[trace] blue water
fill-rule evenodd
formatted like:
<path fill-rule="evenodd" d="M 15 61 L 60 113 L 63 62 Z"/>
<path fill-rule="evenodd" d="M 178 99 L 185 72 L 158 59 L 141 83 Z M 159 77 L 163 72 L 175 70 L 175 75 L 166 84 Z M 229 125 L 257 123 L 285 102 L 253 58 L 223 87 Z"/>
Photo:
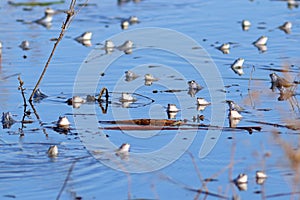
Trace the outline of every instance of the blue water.
<path fill-rule="evenodd" d="M 209 192 L 220 195 L 229 199 L 235 194 L 244 199 L 265 199 L 264 196 L 292 192 L 293 179 L 296 175 L 281 147 L 274 141 L 273 132 L 280 133 L 280 137 L 298 149 L 298 131 L 250 122 L 257 121 L 279 124 L 295 123 L 299 121 L 298 95 L 287 101 L 278 101 L 279 91 L 271 92 L 269 74 L 275 71 L 280 76 L 289 76 L 291 80 L 298 80 L 300 27 L 299 22 L 299 8 L 289 9 L 285 1 L 208 1 L 204 2 L 192 1 L 185 3 L 181 1 L 164 2 L 155 0 L 124 3 L 118 6 L 117 1 L 90 1 L 88 6 L 81 9 L 72 22 L 56 51 L 39 88 L 50 97 L 34 104 L 38 117 L 32 113 L 28 119 L 34 122 L 23 126 L 24 137 L 20 137 L 21 120 L 23 115 L 23 102 L 18 86 L 17 74 L 20 74 L 26 88 L 25 95 L 29 97 L 51 51 L 54 44 L 50 39 L 58 37 L 65 14 L 61 13 L 54 16 L 52 25 L 49 29 L 31 22 L 43 16 L 45 7 L 11 6 L 5 1 L 0 2 L 0 11 L 3 17 L 0 23 L 0 40 L 3 44 L 0 69 L 0 112 L 11 112 L 13 117 L 17 122 L 8 129 L 0 129 L 0 165 L 0 199 L 56 199 L 62 190 L 60 199 L 74 199 L 79 196 L 85 199 L 204 199 L 205 194 L 198 194 L 195 190 L 206 190 L 201 179 L 211 178 L 215 181 L 204 183 Z M 196 111 L 196 97 L 202 97 L 210 101 L 213 95 L 224 96 L 216 101 L 221 106 L 226 107 L 226 113 L 220 112 L 219 117 L 224 120 L 224 127 L 228 127 L 227 106 L 224 100 L 233 100 L 244 108 L 243 118 L 237 126 L 262 126 L 262 132 L 254 131 L 251 135 L 246 131 L 223 130 L 219 138 L 207 138 L 207 130 L 156 130 L 152 131 L 102 130 L 110 124 L 96 124 L 89 120 L 104 121 L 146 118 L 167 119 L 166 107 L 171 102 L 181 109 L 175 119 L 187 119 L 189 124 L 193 124 L 193 117 L 201 114 L 205 116 L 204 124 L 210 124 L 212 120 L 213 105 L 208 106 L 204 111 Z M 82 76 L 86 89 L 80 95 L 96 95 L 102 87 L 108 88 L 111 102 L 108 106 L 107 113 L 103 113 L 98 104 L 85 104 L 76 110 L 64 102 L 72 96 L 80 70 L 86 69 L 86 60 L 96 50 L 99 60 L 117 58 L 107 66 L 93 66 L 95 71 L 85 72 L 91 76 Z M 211 57 L 220 75 L 203 76 L 214 71 L 207 67 L 200 54 L 201 50 L 188 46 L 181 41 L 158 34 L 148 38 L 142 35 L 137 38 L 126 38 L 126 34 L 149 27 L 161 28 L 178 32 L 191 39 L 207 53 L 205 60 Z M 122 40 L 112 40 L 116 45 L 120 45 L 126 40 L 132 40 L 135 46 L 132 54 L 124 54 L 116 49 L 111 55 L 106 55 L 102 47 L 105 40 L 115 38 L 121 33 L 125 35 Z M 121 160 L 107 145 L 98 141 L 108 141 L 117 148 L 125 142 L 131 145 L 129 156 Z M 66 134 L 56 132 L 53 128 L 58 117 L 65 115 L 71 120 L 71 130 Z M 136 95 L 137 101 L 126 108 L 119 102 L 120 92 L 134 92 L 143 96 Z M 240 191 L 231 181 L 241 173 L 246 173 L 248 177 L 247 191 Z M 73 39 L 86 31 L 92 31 L 92 46 L 85 47 Z M 245 58 L 244 73 L 241 77 L 234 73 L 230 66 L 238 57 Z M 192 97 L 187 94 L 188 80 L 195 80 L 205 88 Z M 262 35 L 268 36 L 267 51 L 262 53 L 251 43 Z M 203 142 L 217 141 L 209 155 L 199 159 L 200 148 Z M 121 30 L 120 21 L 133 15 L 137 16 L 141 22 L 129 26 L 128 30 Z M 179 50 L 187 49 L 185 58 L 165 49 L 157 49 L 158 46 L 167 43 Z M 256 170 L 265 170 L 268 176 L 263 186 L 255 184 L 255 174 Z M 277 28 L 286 21 L 291 21 L 293 25 L 291 34 L 286 34 Z M 131 82 L 124 81 L 124 73 L 127 69 L 133 71 L 140 76 Z M 59 155 L 55 158 L 48 158 L 47 153 L 49 146 L 56 144 L 59 149 Z M 224 54 L 216 48 L 222 44 L 231 42 L 230 54 Z M 144 76 L 148 72 L 158 79 L 149 86 L 144 84 Z M 187 58 L 203 61 L 201 75 Z M 248 19 L 252 25 L 248 31 L 243 31 L 241 25 L 242 19 Z M 30 50 L 24 51 L 17 46 L 24 40 L 30 41 Z M 56 10 L 66 10 L 69 6 L 68 2 L 50 6 Z M 207 87 L 209 82 L 217 82 L 220 77 L 226 87 L 213 86 Z M 142 173 L 123 172 L 132 170 L 131 164 L 136 164 Z M 160 92 L 169 89 L 182 90 L 175 93 Z M 163 167 L 153 171 L 153 167 L 162 163 L 166 163 Z M 285 199 L 298 196 L 285 195 L 275 199 Z M 288 73 L 277 72 L 286 66 Z M 151 157 L 148 153 L 157 153 L 159 157 Z M 78 127 L 81 119 L 86 128 Z M 217 199 L 212 195 L 208 195 L 206 199 Z M 169 147 L 173 144 L 172 148 L 163 151 L 163 147 Z M 147 43 L 155 38 L 153 45 Z M 90 94 L 90 87 L 96 87 Z M 98 78 L 93 82 L 92 75 Z M 266 152 L 270 157 L 263 157 Z M 30 12 L 23 8 L 31 8 Z"/>

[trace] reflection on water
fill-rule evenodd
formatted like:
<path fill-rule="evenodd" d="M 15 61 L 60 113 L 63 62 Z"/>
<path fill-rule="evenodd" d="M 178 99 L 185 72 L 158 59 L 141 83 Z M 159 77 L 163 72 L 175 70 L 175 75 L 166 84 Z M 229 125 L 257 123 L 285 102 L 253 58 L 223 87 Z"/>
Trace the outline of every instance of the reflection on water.
<path fill-rule="evenodd" d="M 214 199 L 216 194 L 229 198 L 236 196 L 246 199 L 258 199 L 273 194 L 290 194 L 293 183 L 294 171 L 289 168 L 289 161 L 281 149 L 273 142 L 271 133 L 281 133 L 281 137 L 290 142 L 292 146 L 297 146 L 299 113 L 298 97 L 299 45 L 299 10 L 297 1 L 217 1 L 199 2 L 194 0 L 187 3 L 176 0 L 171 2 L 157 1 L 92 1 L 77 14 L 56 51 L 49 68 L 34 101 L 34 107 L 27 106 L 25 110 L 16 75 L 20 74 L 24 82 L 25 96 L 29 96 L 47 59 L 60 30 L 61 23 L 65 18 L 63 11 L 69 7 L 68 2 L 50 5 L 51 9 L 33 6 L 14 6 L 2 0 L 0 6 L 3 16 L 9 16 L 0 21 L 1 28 L 0 39 L 2 46 L 0 50 L 0 95 L 2 119 L 2 126 L 0 137 L 1 166 L 0 171 L 0 198 L 39 199 L 55 199 L 58 195 L 62 199 L 73 199 L 81 197 L 85 199 L 114 199 L 135 198 L 158 199 L 200 199 L 199 173 L 204 180 L 216 180 L 209 182 L 201 182 L 209 189 L 208 199 Z M 100 144 L 94 144 L 98 158 L 109 158 L 102 163 L 89 154 L 80 139 L 73 118 L 77 117 L 86 118 L 90 115 L 96 115 L 99 121 L 127 120 L 127 114 L 134 119 L 157 117 L 167 119 L 184 120 L 191 127 L 201 124 L 203 128 L 225 128 L 213 151 L 203 159 L 198 158 L 199 148 L 204 140 L 207 130 L 199 130 L 195 140 L 190 140 L 191 130 L 182 130 L 178 133 L 182 142 L 191 142 L 192 144 L 186 153 L 176 161 L 162 170 L 146 174 L 128 174 L 111 169 L 103 164 L 114 160 L 102 155 L 105 153 L 114 156 L 116 152 L 109 152 Z M 197 104 L 197 98 L 203 98 L 210 102 L 211 96 L 204 80 L 184 59 L 163 50 L 151 49 L 151 45 L 136 51 L 142 45 L 131 38 L 121 41 L 111 41 L 110 37 L 121 32 L 144 27 L 159 27 L 173 29 L 193 38 L 210 54 L 219 70 L 225 84 L 224 88 L 212 88 L 215 93 L 225 92 L 227 101 L 219 102 L 223 105 L 229 104 L 229 111 L 235 111 L 243 116 L 242 120 L 236 117 L 228 118 L 228 113 L 219 113 L 225 116 L 224 127 L 213 127 L 211 116 L 213 106 Z M 130 144 L 130 151 L 119 158 L 122 167 L 127 167 L 126 162 L 136 162 L 135 157 L 129 154 L 156 151 L 172 141 L 176 133 L 171 125 L 170 130 L 157 131 L 121 131 L 117 129 L 101 132 L 91 129 L 85 130 L 89 135 L 98 134 L 107 138 L 116 145 L 116 149 L 123 144 Z M 94 61 L 85 59 L 94 47 L 98 48 L 100 57 L 124 53 L 112 63 L 106 71 L 95 71 L 100 80 L 98 84 L 99 88 L 108 88 L 109 101 L 104 98 L 98 101 L 99 90 L 92 94 L 72 94 L 75 78 L 81 63 Z M 70 122 L 68 129 L 62 129 L 56 125 L 59 116 L 66 116 Z M 257 182 L 255 171 L 262 170 L 269 176 L 262 182 Z M 73 113 L 72 109 L 91 108 L 96 108 L 96 113 Z M 249 181 L 235 184 L 234 178 L 243 173 L 247 175 Z M 55 145 L 59 148 L 57 156 L 47 156 L 48 149 Z M 180 112 L 166 112 L 168 104 L 175 104 Z M 120 25 L 124 19 L 128 22 L 127 30 L 121 30 Z M 99 124 L 100 127 L 118 127 L 111 124 Z M 274 71 L 279 74 L 274 78 L 268 76 Z M 250 126 L 252 135 L 245 134 Z M 131 87 L 135 87 L 137 91 L 127 91 Z M 283 195 L 282 199 L 290 198 L 290 195 Z M 205 72 L 211 72 L 210 68 L 204 68 Z M 283 63 L 288 63 L 287 67 L 283 68 Z M 288 88 L 284 80 L 289 80 Z M 159 109 L 152 109 L 160 104 Z M 255 131 L 262 127 L 262 132 Z M 181 105 L 177 98 L 183 100 Z M 174 41 L 175 46 L 181 43 Z M 211 76 L 211 80 L 218 78 Z M 213 137 L 208 140 L 217 140 Z M 201 55 L 189 55 L 195 57 Z"/>

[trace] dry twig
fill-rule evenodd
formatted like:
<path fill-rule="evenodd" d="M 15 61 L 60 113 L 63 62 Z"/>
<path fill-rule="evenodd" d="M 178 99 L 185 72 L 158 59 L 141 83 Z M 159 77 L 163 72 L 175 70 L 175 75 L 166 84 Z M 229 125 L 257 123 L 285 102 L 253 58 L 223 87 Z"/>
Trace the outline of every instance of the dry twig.
<path fill-rule="evenodd" d="M 21 92 L 24 104 L 25 110 L 27 105 L 26 103 L 26 99 L 24 91 L 27 89 L 23 88 L 24 83 L 19 74 L 18 78 L 19 84 L 18 90 L 22 91 Z M 26 110 L 23 111 L 25 112 Z"/>
<path fill-rule="evenodd" d="M 48 59 L 42 72 L 35 86 L 29 99 L 29 102 L 32 102 L 32 99 L 42 80 L 45 74 L 51 60 L 57 47 L 59 43 L 62 39 L 65 33 L 65 32 L 69 26 L 71 22 L 73 17 L 74 17 L 75 13 L 74 7 L 75 7 L 76 0 L 72 0 L 70 4 L 69 10 L 67 11 L 66 12 L 67 16 L 66 19 L 61 28 L 61 31 L 59 36 L 57 39 L 56 43 L 55 43 L 53 48 Z"/>

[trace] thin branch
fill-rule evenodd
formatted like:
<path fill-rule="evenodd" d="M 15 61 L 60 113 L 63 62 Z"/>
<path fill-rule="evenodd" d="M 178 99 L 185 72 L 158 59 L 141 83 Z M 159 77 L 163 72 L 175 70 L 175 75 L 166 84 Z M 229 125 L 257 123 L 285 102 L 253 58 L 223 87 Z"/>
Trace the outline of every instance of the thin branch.
<path fill-rule="evenodd" d="M 25 127 L 24 122 L 25 124 L 25 118 L 27 115 L 27 110 L 26 112 L 27 106 L 26 99 L 24 91 L 27 89 L 25 88 L 23 88 L 24 83 L 19 74 L 18 78 L 19 84 L 18 90 L 22 91 L 21 92 L 22 97 L 23 99 L 23 101 L 24 105 L 23 103 L 24 108 L 23 111 L 23 115 L 21 123 L 21 128 L 19 128 L 19 130 L 20 136 L 24 136 L 23 128 Z"/>
<path fill-rule="evenodd" d="M 53 48 L 49 57 L 41 74 L 35 86 L 29 99 L 29 102 L 32 102 L 32 99 L 42 80 L 46 72 L 50 62 L 59 43 L 62 39 L 65 33 L 65 32 L 69 26 L 72 19 L 75 13 L 74 8 L 76 1 L 77 0 L 72 0 L 70 4 L 69 10 L 66 13 L 67 15 L 66 19 L 61 28 L 61 31 L 59 36 Z"/>
<path fill-rule="evenodd" d="M 18 90 L 22 91 L 21 92 L 21 93 L 23 100 L 25 109 L 24 107 L 24 112 L 25 114 L 27 104 L 26 101 L 25 93 L 23 92 L 27 89 L 23 88 L 24 83 L 19 74 L 18 78 L 19 84 Z"/>

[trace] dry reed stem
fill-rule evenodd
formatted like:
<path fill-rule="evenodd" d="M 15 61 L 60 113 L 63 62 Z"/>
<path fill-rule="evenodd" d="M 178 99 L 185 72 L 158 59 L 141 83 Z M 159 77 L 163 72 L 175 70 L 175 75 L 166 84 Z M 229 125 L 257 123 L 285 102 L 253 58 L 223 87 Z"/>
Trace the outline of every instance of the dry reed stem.
<path fill-rule="evenodd" d="M 298 148 L 295 149 L 290 143 L 283 140 L 276 132 L 277 131 L 273 131 L 273 135 L 275 142 L 277 142 L 280 146 L 284 153 L 290 165 L 291 170 L 293 170 L 295 174 L 293 178 L 292 191 L 291 193 L 288 193 L 288 195 L 291 195 L 291 199 L 296 199 L 296 197 L 293 197 L 294 195 L 299 194 L 298 187 L 298 186 L 300 182 L 300 149 Z M 274 194 L 277 195 L 282 195 L 280 194 Z M 300 143 L 299 141 L 298 144 Z"/>
<path fill-rule="evenodd" d="M 286 142 L 279 137 L 278 134 L 274 133 L 273 134 L 274 138 L 277 143 L 281 146 L 284 151 L 284 152 L 287 157 L 290 164 L 291 168 L 296 174 L 294 181 L 297 183 L 299 183 L 300 181 L 300 149 L 297 149 L 295 150 L 290 143 Z"/>

